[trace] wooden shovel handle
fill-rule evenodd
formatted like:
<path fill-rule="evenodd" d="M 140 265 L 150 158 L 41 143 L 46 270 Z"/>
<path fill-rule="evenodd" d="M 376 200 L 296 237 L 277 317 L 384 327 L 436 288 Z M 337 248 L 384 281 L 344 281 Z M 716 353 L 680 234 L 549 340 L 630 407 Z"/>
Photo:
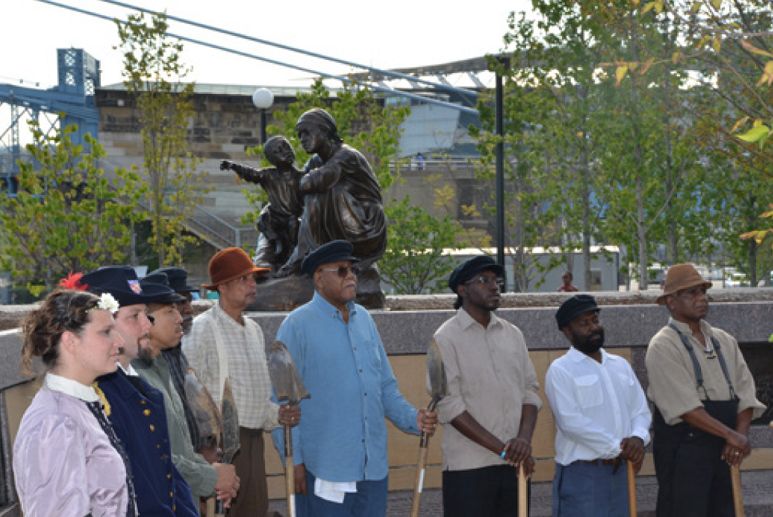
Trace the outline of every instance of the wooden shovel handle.
<path fill-rule="evenodd" d="M 518 517 L 528 517 L 528 493 L 527 478 L 525 471 L 524 463 L 522 461 L 518 469 Z"/>
<path fill-rule="evenodd" d="M 637 505 L 636 478 L 633 462 L 629 460 L 627 462 L 627 480 L 628 492 L 629 514 L 630 517 L 637 517 Z"/>
<path fill-rule="evenodd" d="M 735 517 L 744 517 L 745 513 L 744 508 L 740 469 L 739 465 L 732 465 L 730 468 L 732 488 L 733 501 Z"/>
<path fill-rule="evenodd" d="M 288 511 L 288 517 L 295 517 L 295 499 L 294 470 L 294 466 L 291 427 L 288 425 L 284 425 L 285 451 L 285 469 L 286 495 Z"/>

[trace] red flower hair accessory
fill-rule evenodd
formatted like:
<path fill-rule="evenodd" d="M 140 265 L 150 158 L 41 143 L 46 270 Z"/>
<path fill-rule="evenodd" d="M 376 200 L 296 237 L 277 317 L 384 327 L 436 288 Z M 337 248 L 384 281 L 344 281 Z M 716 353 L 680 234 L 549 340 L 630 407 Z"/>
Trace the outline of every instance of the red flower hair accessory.
<path fill-rule="evenodd" d="M 81 291 L 85 291 L 88 289 L 88 285 L 80 282 L 81 278 L 85 275 L 81 272 L 70 272 L 66 277 L 61 279 L 58 284 L 62 288 Z"/>

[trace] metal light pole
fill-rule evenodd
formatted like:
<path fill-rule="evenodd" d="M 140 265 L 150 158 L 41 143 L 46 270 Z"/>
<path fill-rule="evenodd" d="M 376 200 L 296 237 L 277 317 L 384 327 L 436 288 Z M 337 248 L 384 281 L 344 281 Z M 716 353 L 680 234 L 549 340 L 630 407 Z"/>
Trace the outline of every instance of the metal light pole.
<path fill-rule="evenodd" d="M 272 106 L 274 98 L 273 93 L 267 88 L 263 87 L 256 89 L 252 96 L 252 101 L 256 108 L 260 109 L 260 143 L 265 145 L 266 137 L 266 110 Z"/>
<path fill-rule="evenodd" d="M 505 253 L 504 249 L 505 243 L 505 221 L 504 198 L 504 151 L 503 140 L 504 136 L 503 121 L 503 81 L 501 72 L 496 71 L 495 102 L 495 130 L 498 140 L 496 147 L 496 158 L 495 162 L 496 176 L 495 184 L 496 198 L 496 230 L 497 252 L 497 263 L 505 268 Z M 500 61 L 505 67 L 509 67 L 509 59 L 501 57 Z"/>

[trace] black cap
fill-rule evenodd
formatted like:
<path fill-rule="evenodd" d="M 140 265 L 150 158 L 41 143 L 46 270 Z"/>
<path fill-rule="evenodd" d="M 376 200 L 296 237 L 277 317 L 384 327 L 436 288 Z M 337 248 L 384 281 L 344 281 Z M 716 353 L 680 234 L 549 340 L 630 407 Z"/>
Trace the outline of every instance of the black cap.
<path fill-rule="evenodd" d="M 85 274 L 79 281 L 86 285 L 88 291 L 98 295 L 104 293 L 109 293 L 118 301 L 120 306 L 152 303 L 156 302 L 163 303 L 161 300 L 169 298 L 170 293 L 179 296 L 169 288 L 160 284 L 141 285 L 134 269 L 129 266 L 106 266 Z"/>
<path fill-rule="evenodd" d="M 140 282 L 140 284 L 143 290 L 152 289 L 160 293 L 154 301 L 150 303 L 172 304 L 186 301 L 186 298 L 173 290 L 169 284 L 168 276 L 164 273 L 153 273 L 155 274 L 145 276 Z M 165 295 L 161 296 L 162 288 Z"/>
<path fill-rule="evenodd" d="M 187 280 L 188 274 L 186 270 L 178 267 L 163 267 L 150 272 L 145 278 L 147 278 L 157 273 L 161 273 L 165 274 L 168 280 L 168 285 L 175 291 L 179 293 L 186 292 L 199 292 L 198 288 L 187 285 Z"/>
<path fill-rule="evenodd" d="M 504 268 L 498 264 L 490 257 L 486 255 L 481 255 L 467 260 L 455 268 L 449 277 L 448 284 L 451 290 L 456 293 L 459 285 L 464 283 L 471 279 L 478 273 L 482 271 L 489 270 L 494 271 L 499 277 L 504 277 L 505 273 Z"/>
<path fill-rule="evenodd" d="M 555 315 L 559 330 L 563 328 L 576 318 L 581 315 L 591 311 L 599 312 L 600 310 L 593 296 L 585 294 L 579 294 L 573 296 L 562 303 Z"/>
<path fill-rule="evenodd" d="M 358 258 L 352 256 L 353 247 L 350 242 L 343 240 L 335 240 L 324 244 L 316 249 L 305 257 L 301 266 L 301 271 L 303 274 L 312 275 L 319 266 L 329 263 L 340 261 L 360 262 Z"/>

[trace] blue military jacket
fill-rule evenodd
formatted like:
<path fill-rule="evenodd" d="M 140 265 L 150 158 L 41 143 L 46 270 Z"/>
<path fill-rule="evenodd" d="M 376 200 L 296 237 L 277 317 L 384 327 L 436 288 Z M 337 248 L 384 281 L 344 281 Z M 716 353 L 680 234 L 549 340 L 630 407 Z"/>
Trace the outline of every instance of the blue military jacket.
<path fill-rule="evenodd" d="M 139 377 L 129 377 L 119 367 L 116 372 L 99 378 L 96 386 L 103 391 L 109 404 L 109 418 L 129 457 L 136 495 L 139 516 L 181 516 L 198 517 L 199 513 L 194 502 L 190 487 L 181 476 L 172 461 L 167 424 L 162 394 Z"/>

